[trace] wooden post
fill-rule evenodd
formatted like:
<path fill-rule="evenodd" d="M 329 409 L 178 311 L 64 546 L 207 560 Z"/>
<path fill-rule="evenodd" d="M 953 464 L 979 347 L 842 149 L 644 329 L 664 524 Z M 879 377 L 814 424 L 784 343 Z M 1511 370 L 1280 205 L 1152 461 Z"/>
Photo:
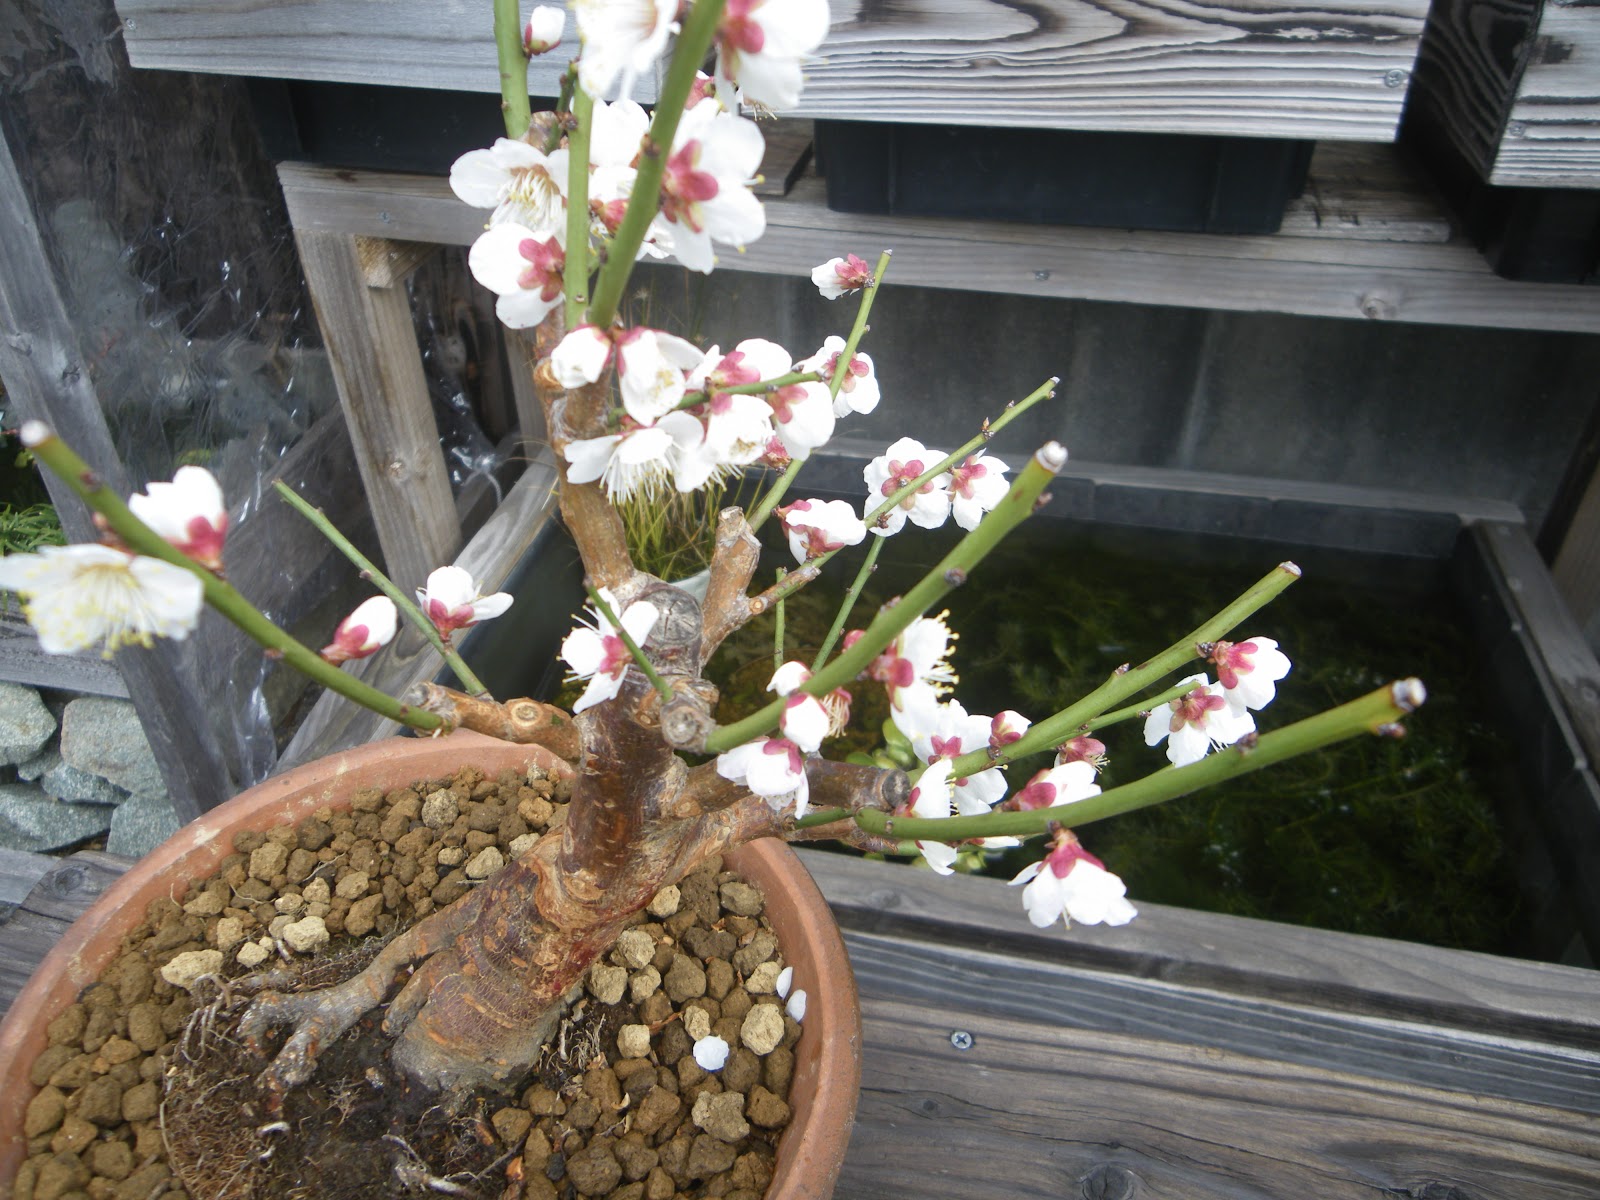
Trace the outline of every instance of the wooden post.
<path fill-rule="evenodd" d="M 296 229 L 296 242 L 330 360 L 388 573 L 401 588 L 418 587 L 433 568 L 451 562 L 460 544 L 460 532 L 401 273 L 370 272 L 373 261 L 395 261 L 374 251 L 373 239 Z"/>
<path fill-rule="evenodd" d="M 0 374 L 16 415 L 45 420 L 68 434 L 79 453 L 120 493 L 127 494 L 125 475 L 51 269 L 27 194 L 6 143 L 0 158 L 0 290 Z M 207 710 L 206 692 L 174 643 L 162 640 L 153 649 L 125 648 L 116 659 L 180 820 L 188 821 L 231 796 L 240 782 L 229 777 Z M 89 542 L 98 538 L 86 507 L 62 484 L 46 472 L 46 482 L 69 539 Z"/>

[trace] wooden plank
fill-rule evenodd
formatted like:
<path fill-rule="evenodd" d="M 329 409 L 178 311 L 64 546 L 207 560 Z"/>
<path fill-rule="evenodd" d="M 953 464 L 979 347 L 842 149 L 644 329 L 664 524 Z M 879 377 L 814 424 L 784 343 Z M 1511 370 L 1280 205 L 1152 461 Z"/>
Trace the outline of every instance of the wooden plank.
<path fill-rule="evenodd" d="M 1600 1120 L 1586 1114 L 1304 1066 L 1167 1040 L 1062 1028 L 1047 1011 L 1032 1021 L 983 1015 L 958 994 L 935 1006 L 874 999 L 864 1009 L 863 1088 L 838 1193 L 884 1200 L 1012 1200 L 1069 1196 L 1155 1200 L 1371 1199 L 1378 1196 L 1488 1200 L 1578 1200 L 1593 1197 L 1600 1146 Z M 965 1052 L 950 1044 L 954 1030 L 973 1039 Z"/>
<path fill-rule="evenodd" d="M 438 247 L 428 243 L 404 242 L 390 239 L 357 237 L 356 249 L 363 276 L 368 286 L 374 288 L 391 288 L 403 283 L 408 276 L 437 251 Z"/>
<path fill-rule="evenodd" d="M 48 867 L 35 882 L 10 918 L 0 923 L 0 1017 L 8 1010 L 12 1001 L 48 951 L 54 946 L 67 927 L 136 860 L 94 851 L 80 851 L 63 859 L 34 856 L 29 858 L 44 858 Z"/>
<path fill-rule="evenodd" d="M 0 925 L 5 921 L 5 908 L 20 906 L 36 883 L 55 866 L 57 860 L 47 855 L 26 852 L 0 847 Z"/>
<path fill-rule="evenodd" d="M 1400 241 L 1447 243 L 1453 234 L 1453 225 L 1427 181 L 1401 157 L 1392 153 L 1374 153 L 1371 147 L 1356 144 L 1327 142 L 1316 145 L 1304 192 L 1287 204 L 1279 236 L 1308 236 L 1389 242 Z"/>
<path fill-rule="evenodd" d="M 556 467 L 547 450 L 533 461 L 508 493 L 505 500 L 457 558 L 455 563 L 468 571 L 485 591 L 495 591 L 556 511 Z M 279 759 L 279 770 L 396 732 L 391 723 L 331 693 L 322 696 Z M 441 667 L 437 656 L 419 635 L 407 628 L 382 653 L 347 667 L 371 685 L 396 696 L 415 684 L 432 678 Z"/>
<path fill-rule="evenodd" d="M 1466 242 L 1368 241 L 1340 236 L 1235 236 L 1183 234 L 845 214 L 827 210 L 820 180 L 806 177 L 784 198 L 767 200 L 768 232 L 742 254 L 723 254 L 725 268 L 805 276 L 818 262 L 850 250 L 872 260 L 883 247 L 895 248 L 894 282 L 973 291 L 1434 324 L 1600 332 L 1600 288 L 1507 281 L 1494 275 L 1475 248 Z M 457 202 L 445 181 L 428 177 L 333 171 L 285 163 L 280 176 L 296 228 L 469 244 L 481 229 L 481 213 Z"/>
<path fill-rule="evenodd" d="M 498 69 L 493 49 L 492 8 L 475 0 L 299 0 L 290 8 L 257 0 L 120 0 L 117 7 L 130 60 L 135 67 L 274 78 L 302 79 L 492 93 L 499 93 Z M 529 74 L 530 94 L 553 97 L 559 93 L 561 75 L 577 48 L 574 26 L 569 21 L 564 49 L 533 60 Z M 647 103 L 657 95 L 654 77 L 641 78 L 633 97 Z"/>
<path fill-rule="evenodd" d="M 936 936 L 937 943 L 1128 974 L 1167 983 L 1318 1007 L 1326 1011 L 1414 1021 L 1590 1049 L 1600 1048 L 1600 995 L 1591 971 L 1149 904 L 1140 905 L 1140 916 L 1126 927 L 1034 930 L 1023 917 L 1019 893 L 997 880 L 963 876 L 942 879 L 908 867 L 890 868 L 846 855 L 807 851 L 802 858 L 846 929 L 899 937 Z"/>
<path fill-rule="evenodd" d="M 127 492 L 126 479 L 47 256 L 32 207 L 7 144 L 0 142 L 0 244 L 0 372 L 13 418 L 38 418 L 70 433 L 76 449 L 95 471 L 124 496 Z M 125 647 L 115 657 L 180 820 L 190 820 L 236 790 L 210 721 L 194 719 L 197 711 L 204 713 L 206 692 L 193 672 L 186 667 L 181 646 L 162 639 L 154 648 Z M 69 540 L 85 541 L 97 538 L 86 507 L 48 471 L 44 478 Z"/>
<path fill-rule="evenodd" d="M 0 612 L 0 680 L 37 687 L 57 688 L 94 695 L 127 699 L 127 685 L 114 664 L 98 656 L 86 653 L 73 655 L 46 654 L 40 647 L 31 627 L 15 607 Z"/>
<path fill-rule="evenodd" d="M 1585 626 L 1600 613 L 1600 470 L 1590 476 L 1552 566 L 1552 577 L 1571 611 Z"/>
<path fill-rule="evenodd" d="M 1600 188 L 1600 10 L 1589 4 L 1552 0 L 1541 7 L 1536 31 L 1527 47 L 1525 63 L 1498 146 L 1488 182 L 1499 185 L 1586 188 Z"/>
<path fill-rule="evenodd" d="M 402 588 L 419 587 L 433 568 L 451 559 L 459 545 L 459 528 L 404 287 L 368 287 L 353 237 L 296 228 L 296 243 L 330 358 L 361 475 L 390 577 Z"/>
<path fill-rule="evenodd" d="M 548 445 L 548 435 L 542 403 L 539 399 L 533 378 L 536 357 L 532 330 L 518 330 L 504 329 L 503 342 L 518 421 L 518 455 L 532 459 L 541 447 Z"/>
<path fill-rule="evenodd" d="M 785 196 L 812 158 L 813 128 L 810 121 L 788 119 L 762 124 L 765 141 L 765 151 L 753 191 L 758 197 Z"/>
<path fill-rule="evenodd" d="M 946 0 L 891 4 L 834 0 L 831 33 L 810 65 L 798 113 L 811 117 L 1196 134 L 1218 134 L 1388 142 L 1394 136 L 1428 6 L 1416 1 L 1341 0 L 1337 5 L 1266 5 L 1248 0 L 1199 7 L 1170 0 L 1049 0 L 1025 5 L 999 0 Z"/>

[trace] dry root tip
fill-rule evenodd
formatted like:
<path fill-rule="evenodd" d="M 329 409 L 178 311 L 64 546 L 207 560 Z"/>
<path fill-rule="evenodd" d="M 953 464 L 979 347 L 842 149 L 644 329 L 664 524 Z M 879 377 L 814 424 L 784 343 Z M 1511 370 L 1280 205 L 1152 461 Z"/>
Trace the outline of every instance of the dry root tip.
<path fill-rule="evenodd" d="M 44 422 L 36 419 L 30 419 L 23 423 L 18 434 L 24 446 L 31 449 L 39 445 L 54 436 L 52 428 Z"/>
<path fill-rule="evenodd" d="M 1413 712 L 1425 702 L 1427 697 L 1426 688 L 1420 679 L 1413 677 L 1398 681 L 1391 685 L 1391 694 L 1394 704 L 1404 712 Z"/>
<path fill-rule="evenodd" d="M 1380 724 L 1374 731 L 1377 736 L 1397 740 L 1403 738 L 1407 731 L 1403 724 L 1396 722 Z"/>
<path fill-rule="evenodd" d="M 1052 441 L 1039 448 L 1034 457 L 1041 466 L 1053 474 L 1060 471 L 1068 459 L 1067 449 L 1058 442 Z"/>
<path fill-rule="evenodd" d="M 1301 577 L 1303 573 L 1301 569 L 1296 564 L 1291 561 L 1286 561 L 1279 564 L 1278 569 L 1286 573 L 1295 578 Z"/>

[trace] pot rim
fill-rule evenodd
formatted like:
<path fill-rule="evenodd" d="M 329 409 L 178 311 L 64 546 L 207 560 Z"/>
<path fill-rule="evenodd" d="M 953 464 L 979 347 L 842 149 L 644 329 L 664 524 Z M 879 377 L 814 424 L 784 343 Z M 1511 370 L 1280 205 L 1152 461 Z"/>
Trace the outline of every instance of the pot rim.
<path fill-rule="evenodd" d="M 566 772 L 570 766 L 546 750 L 459 731 L 443 738 L 391 738 L 343 751 L 293 769 L 246 790 L 187 825 L 112 883 L 48 952 L 0 1024 L 0 1064 L 10 1075 L 0 1095 L 0 1197 L 10 1197 L 16 1173 L 28 1152 L 22 1129 L 26 1107 L 38 1091 L 26 1073 L 47 1043 L 46 1026 L 117 958 L 124 934 L 143 919 L 148 903 L 163 894 L 175 899 L 195 880 L 209 877 L 232 850 L 232 834 L 300 820 L 323 807 L 345 807 L 356 790 L 376 786 L 386 791 L 487 761 L 486 773 L 537 765 Z M 840 933 L 816 884 L 787 844 L 765 838 L 724 852 L 725 866 L 758 879 L 766 896 L 768 917 L 795 972 L 795 986 L 809 993 L 804 1035 L 797 1045 L 790 1095 L 792 1119 L 778 1146 L 775 1177 L 766 1200 L 827 1200 L 845 1156 L 859 1088 L 861 1029 L 856 987 Z"/>

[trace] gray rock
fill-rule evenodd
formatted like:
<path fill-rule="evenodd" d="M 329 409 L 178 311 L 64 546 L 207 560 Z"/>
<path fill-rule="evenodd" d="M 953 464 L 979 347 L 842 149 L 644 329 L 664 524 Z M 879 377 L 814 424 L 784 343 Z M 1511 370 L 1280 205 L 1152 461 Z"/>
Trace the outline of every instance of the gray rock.
<path fill-rule="evenodd" d="M 69 766 L 102 778 L 134 795 L 157 795 L 165 790 L 160 772 L 131 702 L 97 697 L 75 699 L 66 708 L 62 723 L 61 754 Z"/>
<path fill-rule="evenodd" d="M 159 845 L 178 830 L 181 824 L 175 811 L 164 795 L 135 794 L 112 811 L 107 849 L 110 853 L 136 857 L 142 856 Z"/>
<path fill-rule="evenodd" d="M 118 805 L 128 798 L 127 792 L 104 779 L 66 764 L 57 751 L 47 749 L 43 754 L 18 767 L 19 777 L 38 781 L 43 790 L 53 798 L 67 802 Z"/>
<path fill-rule="evenodd" d="M 47 747 L 35 756 L 15 765 L 18 778 L 24 781 L 33 782 L 41 778 L 45 773 L 61 763 L 59 751 L 54 748 Z"/>
<path fill-rule="evenodd" d="M 36 785 L 0 785 L 0 845 L 10 849 L 37 852 L 59 849 L 103 833 L 111 826 L 113 810 L 105 806 L 81 804 L 64 804 L 48 796 Z"/>
<path fill-rule="evenodd" d="M 37 756 L 56 729 L 56 722 L 35 689 L 12 683 L 0 683 L 0 763 L 13 764 L 25 762 Z"/>

